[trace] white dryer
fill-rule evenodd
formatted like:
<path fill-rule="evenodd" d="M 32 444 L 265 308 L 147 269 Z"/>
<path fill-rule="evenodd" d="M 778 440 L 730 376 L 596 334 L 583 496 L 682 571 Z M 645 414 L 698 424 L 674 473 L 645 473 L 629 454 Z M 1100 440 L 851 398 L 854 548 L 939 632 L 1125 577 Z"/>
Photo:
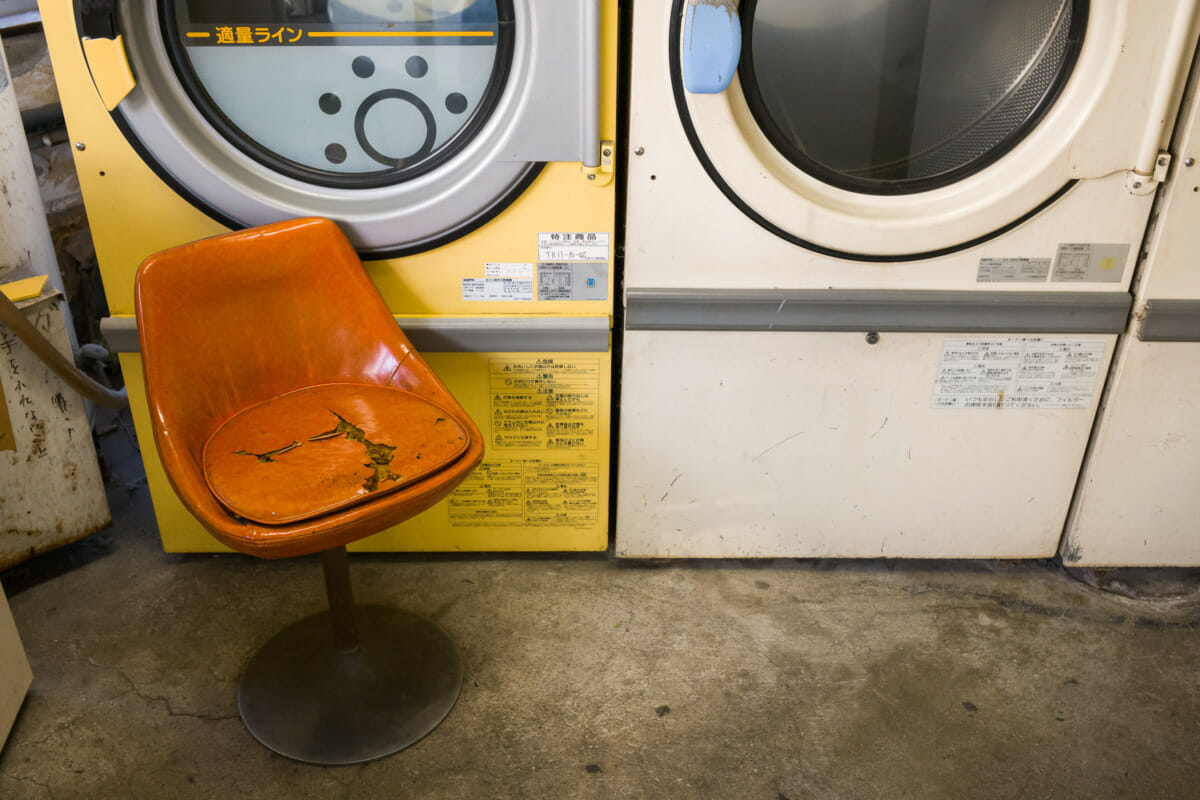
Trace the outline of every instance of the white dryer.
<path fill-rule="evenodd" d="M 1196 0 L 811 0 L 677 0 L 638 3 L 634 9 L 616 552 L 623 556 L 738 556 L 1042 557 L 1055 554 L 1117 336 L 1128 319 L 1130 282 L 1155 192 L 1171 161 L 1166 146 L 1197 37 Z"/>
<path fill-rule="evenodd" d="M 1194 69 L 1174 141 L 1172 175 L 1160 193 L 1144 261 L 1135 280 L 1134 309 L 1127 335 L 1121 338 L 1061 549 L 1063 564 L 1082 566 L 1200 566 L 1200 386 L 1200 272 L 1196 265 L 1200 247 L 1200 77 L 1200 70 Z"/>

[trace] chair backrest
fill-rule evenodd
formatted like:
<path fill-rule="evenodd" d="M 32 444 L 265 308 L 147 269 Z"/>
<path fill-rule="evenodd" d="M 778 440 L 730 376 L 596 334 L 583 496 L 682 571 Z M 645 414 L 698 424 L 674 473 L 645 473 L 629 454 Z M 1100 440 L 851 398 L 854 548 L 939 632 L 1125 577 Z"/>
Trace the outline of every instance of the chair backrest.
<path fill-rule="evenodd" d="M 139 267 L 135 302 L 148 397 L 156 429 L 185 442 L 192 455 L 224 420 L 237 410 L 301 387 L 333 382 L 389 384 L 410 388 L 395 380 L 398 367 L 412 355 L 411 347 L 365 272 L 355 251 L 334 222 L 309 217 L 195 242 L 151 256 Z"/>

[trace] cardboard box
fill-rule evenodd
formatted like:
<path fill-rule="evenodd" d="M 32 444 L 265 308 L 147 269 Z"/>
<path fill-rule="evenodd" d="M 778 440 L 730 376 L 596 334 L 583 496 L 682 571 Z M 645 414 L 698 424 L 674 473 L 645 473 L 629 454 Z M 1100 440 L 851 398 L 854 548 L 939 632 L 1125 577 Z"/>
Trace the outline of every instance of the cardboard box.
<path fill-rule="evenodd" d="M 3 747 L 32 680 L 32 673 L 16 629 L 6 597 L 0 588 L 0 748 Z"/>

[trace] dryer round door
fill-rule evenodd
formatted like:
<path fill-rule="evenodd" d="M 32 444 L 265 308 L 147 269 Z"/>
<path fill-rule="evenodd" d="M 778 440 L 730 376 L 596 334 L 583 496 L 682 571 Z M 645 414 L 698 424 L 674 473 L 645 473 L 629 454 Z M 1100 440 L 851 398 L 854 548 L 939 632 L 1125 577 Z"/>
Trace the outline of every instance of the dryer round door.
<path fill-rule="evenodd" d="M 163 0 L 118 5 L 118 24 L 137 85 L 113 113 L 121 127 L 141 154 L 174 188 L 212 216 L 233 227 L 257 225 L 297 216 L 326 216 L 337 220 L 364 254 L 379 257 L 421 251 L 459 237 L 499 213 L 534 179 L 541 164 L 503 159 L 504 134 L 516 114 L 530 42 L 517 17 L 529 0 Z"/>
<path fill-rule="evenodd" d="M 695 151 L 712 179 L 741 210 L 781 237 L 819 252 L 863 260 L 913 260 L 970 246 L 1016 225 L 1062 194 L 1080 174 L 1066 154 L 1107 83 L 1114 49 L 1119 48 L 1124 10 L 1093 14 L 1087 0 L 832 0 L 741 0 L 736 11 L 741 40 L 736 77 L 725 91 L 689 92 L 684 76 L 705 32 L 687 18 L 702 6 L 724 5 L 733 14 L 733 0 L 674 0 L 670 46 L 672 79 L 678 113 Z"/>

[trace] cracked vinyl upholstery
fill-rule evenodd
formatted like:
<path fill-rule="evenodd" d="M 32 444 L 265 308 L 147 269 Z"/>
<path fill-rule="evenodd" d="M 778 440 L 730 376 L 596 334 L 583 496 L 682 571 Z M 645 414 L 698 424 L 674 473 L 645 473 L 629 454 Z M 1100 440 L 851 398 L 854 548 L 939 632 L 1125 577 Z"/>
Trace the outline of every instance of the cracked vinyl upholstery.
<path fill-rule="evenodd" d="M 421 481 L 456 461 L 468 447 L 467 433 L 446 410 L 415 395 L 389 387 L 354 384 L 330 384 L 297 390 L 241 411 L 224 423 L 205 444 L 203 469 L 209 488 L 221 503 L 238 516 L 266 524 L 285 524 L 309 519 L 360 503 Z"/>
<path fill-rule="evenodd" d="M 200 241 L 150 256 L 139 269 L 136 285 L 136 309 L 150 414 L 158 450 L 168 478 L 186 507 L 222 544 L 265 559 L 302 555 L 344 545 L 414 516 L 448 495 L 483 459 L 483 443 L 477 427 L 404 336 L 342 232 L 329 220 L 309 218 L 270 225 Z M 222 457 L 239 463 L 221 468 L 212 488 L 205 472 L 205 444 L 231 434 Z M 320 500 L 312 488 L 340 475 L 344 491 L 340 498 Z M 278 466 L 304 474 L 304 480 L 284 479 L 265 470 Z M 213 491 L 219 489 L 236 514 Z"/>

